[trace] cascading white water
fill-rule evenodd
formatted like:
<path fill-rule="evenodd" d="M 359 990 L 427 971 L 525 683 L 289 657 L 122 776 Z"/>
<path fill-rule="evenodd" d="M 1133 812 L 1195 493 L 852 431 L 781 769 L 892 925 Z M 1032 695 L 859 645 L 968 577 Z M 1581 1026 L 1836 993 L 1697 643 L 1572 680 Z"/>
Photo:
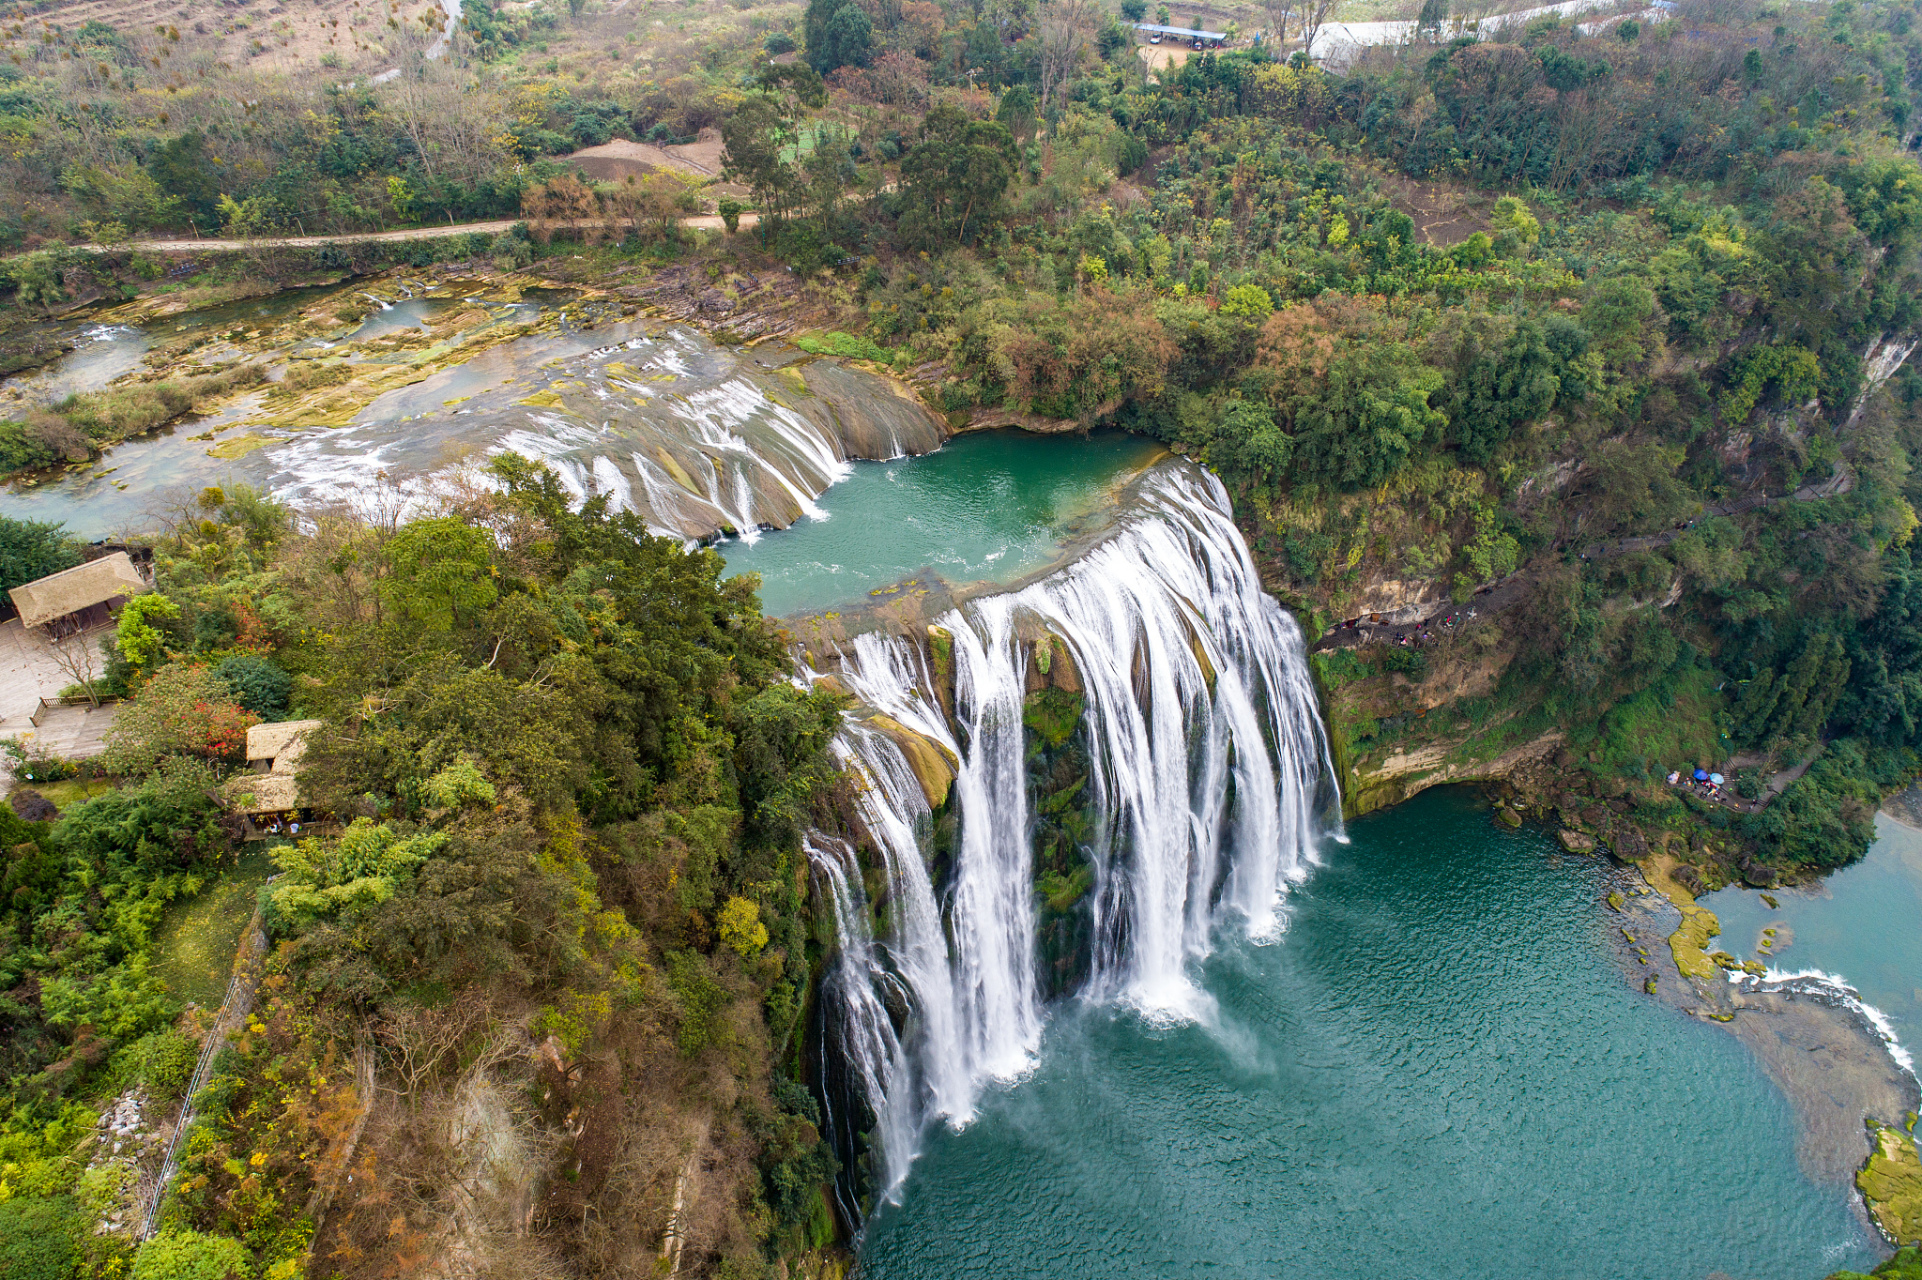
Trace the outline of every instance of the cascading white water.
<path fill-rule="evenodd" d="M 1278 935 L 1285 887 L 1308 872 L 1319 836 L 1339 835 L 1338 798 L 1298 627 L 1263 591 L 1218 481 L 1194 468 L 1170 465 L 1150 474 L 1116 532 L 1071 565 L 1013 593 L 980 597 L 936 620 L 952 638 L 953 716 L 945 712 L 919 641 L 868 632 L 851 643 L 834 674 L 862 704 L 938 747 L 958 762 L 950 800 L 959 824 L 942 884 L 931 884 L 925 860 L 931 808 L 900 747 L 888 733 L 853 722 L 837 744 L 844 765 L 866 781 L 856 806 L 889 884 L 885 927 L 873 941 L 843 937 L 910 997 L 896 1058 L 858 1068 L 881 1092 L 870 1097 L 881 1145 L 916 1134 L 928 1117 L 966 1124 L 986 1083 L 1019 1077 L 1034 1059 L 1044 1021 L 1036 951 L 1037 904 L 1023 706 L 1036 634 L 1060 637 L 1081 683 L 1094 829 L 1083 851 L 1092 864 L 1087 997 L 1120 1002 L 1158 1021 L 1206 1018 L 1210 1007 L 1189 973 L 1223 926 L 1261 943 Z M 897 1191 L 914 1151 L 883 1151 L 883 1197 Z M 846 1051 L 865 1053 L 855 1028 L 843 1030 Z"/>
<path fill-rule="evenodd" d="M 907 1072 L 901 1043 L 879 992 L 893 981 L 873 943 L 857 854 L 845 841 L 814 834 L 804 842 L 805 853 L 819 873 L 833 910 L 837 936 L 841 942 L 835 962 L 824 982 L 824 996 L 836 1006 L 841 1062 L 855 1075 L 854 1085 L 875 1111 L 871 1144 L 881 1159 L 881 1178 L 891 1190 L 905 1177 L 907 1162 L 911 1159 L 919 1120 L 896 1088 Z"/>

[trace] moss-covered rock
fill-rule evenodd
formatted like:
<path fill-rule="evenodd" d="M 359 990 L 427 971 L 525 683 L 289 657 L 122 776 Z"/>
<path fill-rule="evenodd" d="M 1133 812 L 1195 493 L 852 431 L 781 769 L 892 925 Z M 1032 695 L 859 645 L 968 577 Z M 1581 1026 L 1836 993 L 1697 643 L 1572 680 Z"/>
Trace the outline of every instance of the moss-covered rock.
<path fill-rule="evenodd" d="M 927 632 L 931 672 L 936 686 L 934 692 L 944 714 L 952 719 L 954 712 L 955 669 L 952 633 L 943 627 L 930 626 Z"/>
<path fill-rule="evenodd" d="M 1897 1245 L 1922 1245 L 1922 1162 L 1914 1135 L 1894 1126 L 1881 1124 L 1872 1120 L 1868 1122 L 1873 1149 L 1869 1158 L 1855 1180 L 1880 1230 Z"/>
<path fill-rule="evenodd" d="M 1850 1271 L 1833 1272 L 1826 1280 L 1922 1280 L 1922 1249 L 1909 1247 L 1901 1249 L 1892 1257 L 1876 1267 L 1873 1272 L 1867 1274 Z"/>
<path fill-rule="evenodd" d="M 868 723 L 884 731 L 901 748 L 932 809 L 939 809 L 945 802 L 958 770 L 958 763 L 942 745 L 884 715 L 876 714 L 869 718 Z"/>
<path fill-rule="evenodd" d="M 1092 914 L 1087 897 L 1095 882 L 1095 869 L 1090 856 L 1097 816 L 1090 805 L 1089 762 L 1081 727 L 1085 696 L 1052 687 L 1032 691 L 1024 701 L 1030 803 L 1034 821 L 1034 886 L 1037 900 L 1038 946 L 1044 986 L 1051 996 L 1075 990 L 1085 977 L 1091 964 Z M 1062 650 L 1057 648 L 1051 668 L 1060 670 Z"/>
<path fill-rule="evenodd" d="M 1677 867 L 1672 858 L 1662 855 L 1641 864 L 1643 872 L 1653 887 L 1671 902 L 1682 914 L 1681 926 L 1668 938 L 1677 971 L 1684 976 L 1704 982 L 1719 978 L 1719 970 L 1707 952 L 1707 942 L 1721 934 L 1720 922 L 1714 914 L 1696 904 L 1694 895 L 1680 883 L 1676 871 L 1692 869 L 1685 864 Z"/>
<path fill-rule="evenodd" d="M 1085 706 L 1085 695 L 1048 687 L 1028 694 L 1023 702 L 1023 724 L 1048 749 L 1062 748 L 1079 727 Z"/>

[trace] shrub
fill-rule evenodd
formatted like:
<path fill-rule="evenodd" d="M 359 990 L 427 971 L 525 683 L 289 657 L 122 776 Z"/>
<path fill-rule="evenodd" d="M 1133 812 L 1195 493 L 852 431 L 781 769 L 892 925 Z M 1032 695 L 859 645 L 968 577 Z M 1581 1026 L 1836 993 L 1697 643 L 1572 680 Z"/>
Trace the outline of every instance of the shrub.
<path fill-rule="evenodd" d="M 727 902 L 720 913 L 718 922 L 720 935 L 723 942 L 743 957 L 751 957 L 761 951 L 769 941 L 768 929 L 760 920 L 758 904 L 746 899 L 732 896 Z"/>
<path fill-rule="evenodd" d="M 238 1239 L 206 1235 L 192 1231 L 162 1233 L 146 1242 L 136 1254 L 132 1271 L 133 1280 L 227 1280 L 253 1275 L 251 1260 L 245 1246 Z"/>
<path fill-rule="evenodd" d="M 214 761 L 236 759 L 244 748 L 247 730 L 260 719 L 230 699 L 228 685 L 205 666 L 174 664 L 161 668 L 131 702 L 124 704 L 107 736 L 108 744 L 103 759 L 109 769 L 122 774 L 148 774 L 170 757 L 196 757 Z"/>
<path fill-rule="evenodd" d="M 207 375 L 113 389 L 69 397 L 52 412 L 95 442 L 109 443 L 162 426 L 192 409 L 197 402 L 261 383 L 265 378 L 262 365 L 244 364 Z"/>
<path fill-rule="evenodd" d="M 223 660 L 214 670 L 215 676 L 225 683 L 234 701 L 247 711 L 266 722 L 285 718 L 293 681 L 286 671 L 270 660 L 252 655 L 236 655 Z"/>
<path fill-rule="evenodd" d="M 76 1201 L 69 1196 L 47 1197 L 24 1196 L 0 1202 L 0 1276 L 10 1280 L 65 1280 L 75 1273 L 84 1225 Z"/>
<path fill-rule="evenodd" d="M 706 959 L 695 951 L 669 951 L 667 955 L 668 981 L 680 1007 L 681 1018 L 677 1040 L 682 1054 L 692 1057 L 719 1038 L 723 1029 L 720 1017 L 727 994 L 712 977 Z"/>
<path fill-rule="evenodd" d="M 111 1070 L 119 1089 L 143 1084 L 156 1097 L 173 1098 L 181 1095 L 191 1078 L 198 1059 L 199 1047 L 192 1038 L 172 1027 L 151 1032 L 126 1045 L 115 1054 Z"/>

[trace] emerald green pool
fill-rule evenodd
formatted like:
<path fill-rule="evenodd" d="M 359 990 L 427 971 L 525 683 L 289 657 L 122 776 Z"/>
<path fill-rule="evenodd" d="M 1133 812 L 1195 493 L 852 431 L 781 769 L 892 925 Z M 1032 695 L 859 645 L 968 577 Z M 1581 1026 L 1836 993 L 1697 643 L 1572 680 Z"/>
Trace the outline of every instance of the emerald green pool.
<path fill-rule="evenodd" d="M 763 534 L 751 543 L 735 539 L 720 545 L 730 573 L 760 573 L 762 608 L 775 617 L 859 601 L 870 592 L 927 569 L 951 585 L 984 580 L 1005 584 L 1052 561 L 1066 538 L 1106 515 L 1112 492 L 1160 453 L 1158 447 L 1138 436 L 1106 431 L 1086 436 L 1040 436 L 1011 430 L 962 434 L 931 455 L 885 462 L 856 462 L 852 474 L 816 499 L 827 519 L 805 519 L 786 530 Z"/>
<path fill-rule="evenodd" d="M 1506 832 L 1463 791 L 1434 792 L 1359 822 L 1289 901 L 1289 927 L 1274 945 L 1224 944 L 1199 972 L 1218 1009 L 1209 1024 L 1157 1028 L 1109 1007 L 1058 1007 L 1031 1077 L 989 1095 L 969 1128 L 932 1134 L 896 1205 L 884 1207 L 868 1225 L 861 1270 L 867 1280 L 1205 1276 L 1473 1280 L 1684 1280 L 1718 1273 L 1750 1280 L 1815 1280 L 1844 1265 L 1866 1269 L 1879 1255 L 1848 1208 L 1846 1188 L 1814 1185 L 1797 1169 L 1792 1111 L 1734 1037 L 1647 998 L 1618 962 L 1598 900 L 1624 876 L 1597 859 L 1563 856 L 1541 831 Z"/>

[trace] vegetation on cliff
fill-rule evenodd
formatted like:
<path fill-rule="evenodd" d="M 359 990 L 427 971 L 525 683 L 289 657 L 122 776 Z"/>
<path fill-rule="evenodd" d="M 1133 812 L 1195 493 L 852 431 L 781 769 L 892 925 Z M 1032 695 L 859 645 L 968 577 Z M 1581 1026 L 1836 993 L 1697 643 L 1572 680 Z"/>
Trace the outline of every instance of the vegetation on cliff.
<path fill-rule="evenodd" d="M 798 835 L 832 780 L 823 750 L 839 716 L 832 696 L 796 692 L 748 581 L 719 581 L 720 562 L 593 505 L 572 512 L 552 476 L 508 459 L 496 469 L 503 493 L 395 528 L 324 516 L 305 534 L 255 494 L 212 491 L 158 548 L 157 594 L 176 607 L 142 611 L 159 643 L 117 657 L 115 676 L 130 693 L 111 752 L 123 786 L 38 824 L 0 812 L 8 854 L 0 975 L 5 997 L 5 1207 L 75 1245 L 74 1267 L 147 1266 L 159 1243 L 133 1248 L 131 1182 L 93 1134 L 92 1101 L 132 1091 L 159 1112 L 184 1088 L 199 1020 L 155 974 L 170 904 L 193 902 L 233 866 L 241 847 L 217 781 L 236 759 L 236 735 L 180 734 L 180 714 L 141 715 L 149 702 L 180 696 L 241 728 L 256 718 L 237 702 L 281 694 L 280 714 L 315 717 L 302 778 L 302 809 L 332 818 L 273 848 L 280 874 L 259 897 L 271 948 L 257 1003 L 216 1059 L 160 1225 L 166 1250 L 229 1249 L 250 1274 L 375 1275 L 451 1246 L 521 1274 L 651 1268 L 671 1212 L 684 1198 L 688 1264 L 746 1275 L 834 1238 L 823 1185 L 835 1170 L 801 1079 L 803 1015 L 815 956 Z M 111 1210 L 123 1231 L 90 1231 Z M 680 1175 L 701 1168 L 697 1197 Z"/>
<path fill-rule="evenodd" d="M 0 236 L 17 319 L 93 298 L 189 288 L 219 292 L 447 257 L 562 280 L 635 279 L 655 301 L 725 318 L 777 295 L 829 331 L 809 347 L 892 365 L 955 421 L 1123 426 L 1198 458 L 1226 480 L 1266 580 L 1309 624 L 1351 798 L 1520 767 L 1575 826 L 1764 879 L 1846 861 L 1865 845 L 1877 796 L 1914 772 L 1922 742 L 1922 580 L 1914 563 L 1922 176 L 1909 149 L 1922 50 L 1915 0 L 1682 0 L 1663 21 L 1541 19 L 1486 40 L 1418 41 L 1328 72 L 1270 43 L 1149 74 L 1116 17 L 1091 6 L 817 3 L 696 17 L 697 32 L 623 32 L 613 10 L 472 4 L 438 60 L 429 14 L 311 35 L 330 88 L 270 68 L 258 34 L 16 24 L 0 75 Z M 301 531 L 259 494 L 209 492 L 162 540 L 156 610 L 116 648 L 102 683 L 129 696 L 112 791 L 37 824 L 2 813 L 0 1236 L 58 1274 L 129 1264 L 127 1233 L 90 1230 L 132 1186 L 92 1136 L 101 1105 L 132 1090 L 164 1112 L 183 1092 L 199 1021 L 156 974 L 171 915 L 235 865 L 237 830 L 216 786 L 250 720 L 315 716 L 304 802 L 337 821 L 280 848 L 260 913 L 273 945 L 259 1003 L 217 1061 L 160 1236 L 131 1265 L 356 1275 L 423 1269 L 454 1252 L 525 1274 L 652 1268 L 678 1203 L 687 1271 L 744 1276 L 795 1266 L 835 1234 L 801 1041 L 827 924 L 809 906 L 798 831 L 835 817 L 824 753 L 834 702 L 797 693 L 747 584 L 597 505 L 571 513 L 550 478 L 506 463 L 502 490 L 402 527 L 323 516 Z M 1046 964 L 1058 984 L 1072 977 L 1087 884 L 1078 694 L 1042 648 L 1028 704 Z M 58 464 L 252 380 L 241 354 L 219 369 L 6 412 L 0 470 Z M 259 236 L 526 215 L 530 227 L 385 248 L 264 246 L 218 266 L 132 247 L 85 254 L 59 243 L 145 230 Z M 689 183 L 582 181 L 552 157 L 612 139 L 675 146 L 716 129 L 728 235 L 681 230 Z M 1730 804 L 1666 787 L 1668 770 L 1733 763 Z M 20 568 L 50 564 L 42 532 L 0 523 Z M 260 44 L 238 67 L 211 54 L 217 36 Z M 932 844 L 938 877 L 955 817 L 942 806 Z M 208 732 L 172 733 L 186 704 Z"/>

